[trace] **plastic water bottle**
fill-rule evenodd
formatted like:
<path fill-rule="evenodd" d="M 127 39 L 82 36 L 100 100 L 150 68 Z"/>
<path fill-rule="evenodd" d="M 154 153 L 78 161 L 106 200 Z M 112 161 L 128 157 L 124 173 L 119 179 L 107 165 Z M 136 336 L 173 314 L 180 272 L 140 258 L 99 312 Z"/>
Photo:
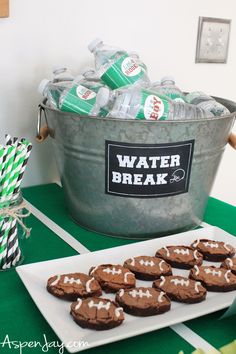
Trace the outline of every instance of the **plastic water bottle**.
<path fill-rule="evenodd" d="M 53 78 L 52 82 L 54 83 L 66 81 L 73 81 L 74 79 L 73 75 L 71 73 L 67 68 L 66 66 L 60 65 L 54 65 L 52 69 L 53 74 Z"/>
<path fill-rule="evenodd" d="M 59 100 L 62 93 L 65 89 L 70 87 L 72 82 L 73 81 L 65 81 L 53 82 L 47 79 L 43 79 L 40 83 L 38 87 L 38 91 L 43 97 L 47 99 L 47 105 L 50 107 L 55 109 L 59 109 Z"/>
<path fill-rule="evenodd" d="M 187 102 L 198 106 L 210 112 L 215 116 L 219 116 L 226 115 L 230 114 L 230 112 L 225 106 L 218 102 L 212 97 L 202 92 L 198 91 L 194 91 L 186 95 L 186 100 Z"/>
<path fill-rule="evenodd" d="M 162 78 L 160 84 L 154 83 L 154 84 L 151 88 L 151 89 L 156 90 L 161 93 L 164 94 L 170 98 L 175 101 L 181 102 L 185 102 L 185 97 L 183 92 L 175 85 L 175 81 L 173 77 L 171 76 L 166 76 Z"/>
<path fill-rule="evenodd" d="M 94 39 L 88 46 L 89 50 L 94 54 L 95 58 L 95 66 L 98 71 L 100 77 L 103 82 L 108 86 L 113 89 L 123 87 L 128 85 L 137 84 L 141 86 L 146 86 L 150 84 L 150 81 L 147 75 L 141 66 L 125 51 L 111 46 L 105 45 L 101 39 Z"/>
<path fill-rule="evenodd" d="M 97 96 L 97 103 L 101 106 L 105 106 L 110 108 L 108 115 L 108 117 L 127 119 L 156 120 L 170 120 L 191 119 L 212 117 L 213 115 L 199 107 L 181 102 L 177 102 L 170 99 L 166 96 L 153 91 L 147 90 L 140 87 L 131 87 L 117 90 L 112 92 L 105 88 L 100 89 Z"/>
<path fill-rule="evenodd" d="M 96 92 L 74 81 L 67 82 L 67 85 L 64 86 L 65 82 L 53 83 L 46 79 L 41 81 L 39 87 L 39 91 L 43 96 L 47 98 L 47 102 L 50 107 L 56 108 L 62 111 L 73 112 L 81 115 L 102 116 L 102 117 L 107 115 L 107 111 L 106 111 L 99 106 L 96 101 Z"/>

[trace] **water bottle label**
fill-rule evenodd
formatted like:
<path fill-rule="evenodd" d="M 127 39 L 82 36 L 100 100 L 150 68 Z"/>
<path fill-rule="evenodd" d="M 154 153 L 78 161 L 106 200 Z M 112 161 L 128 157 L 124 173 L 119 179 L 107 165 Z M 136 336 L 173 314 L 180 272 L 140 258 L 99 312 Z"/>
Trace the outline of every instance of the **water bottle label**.
<path fill-rule="evenodd" d="M 93 91 L 81 85 L 78 85 L 76 89 L 76 93 L 78 97 L 82 100 L 86 100 L 85 101 L 93 99 L 96 97 L 96 93 Z"/>
<path fill-rule="evenodd" d="M 64 98 L 60 108 L 62 111 L 73 112 L 78 113 L 82 115 L 86 115 L 90 114 L 90 113 L 94 107 L 96 102 L 96 93 L 93 91 L 81 85 L 74 85 Z"/>
<path fill-rule="evenodd" d="M 101 78 L 110 88 L 114 89 L 125 86 L 130 85 L 134 83 L 141 78 L 144 74 L 144 72 L 142 68 L 138 65 L 134 59 L 130 57 L 126 54 L 124 54 L 108 68 L 108 69 L 101 77 Z"/>
<path fill-rule="evenodd" d="M 125 76 L 130 77 L 136 76 L 140 74 L 142 70 L 140 66 L 138 65 L 134 59 L 130 57 L 126 57 L 123 61 L 121 67 L 122 71 Z"/>
<path fill-rule="evenodd" d="M 114 141 L 105 141 L 106 146 L 105 161 L 105 190 L 107 194 L 111 194 L 115 196 L 145 198 L 167 197 L 188 192 L 191 172 L 192 159 L 194 148 L 194 140 L 170 143 L 156 144 L 134 143 L 126 143 Z"/>
<path fill-rule="evenodd" d="M 155 95 L 146 90 L 142 90 L 141 107 L 139 111 L 136 116 L 137 119 L 158 120 L 165 120 L 167 117 L 169 109 L 169 102 L 164 97 Z"/>

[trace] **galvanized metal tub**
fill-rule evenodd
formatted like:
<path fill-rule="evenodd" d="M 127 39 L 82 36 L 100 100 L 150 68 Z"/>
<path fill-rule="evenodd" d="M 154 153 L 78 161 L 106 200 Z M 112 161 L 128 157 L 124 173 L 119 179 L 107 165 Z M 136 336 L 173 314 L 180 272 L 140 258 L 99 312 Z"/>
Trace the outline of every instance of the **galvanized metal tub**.
<path fill-rule="evenodd" d="M 60 112 L 41 104 L 41 110 L 44 110 L 53 145 L 67 207 L 72 218 L 83 227 L 101 233 L 113 236 L 142 239 L 167 235 L 195 228 L 202 221 L 208 198 L 220 161 L 235 119 L 236 103 L 220 98 L 215 99 L 224 104 L 232 113 L 227 116 L 217 118 L 169 121 L 155 121 L 125 120 L 106 118 L 83 117 L 65 112 Z M 176 157 L 176 147 L 181 146 L 191 141 L 195 144 L 191 147 L 192 159 L 190 169 L 184 171 L 188 178 L 184 192 L 157 195 L 138 195 L 113 193 L 109 194 L 107 183 L 109 164 L 108 154 L 110 144 L 115 149 L 117 145 L 124 145 L 124 149 L 132 147 L 143 148 L 144 153 L 153 145 L 155 153 L 167 145 L 167 156 L 163 157 L 164 165 L 167 161 L 169 144 Z M 182 177 L 176 172 L 178 165 L 173 162 L 171 179 L 168 180 L 169 187 L 172 188 L 170 181 L 174 181 L 178 189 L 179 183 Z M 112 176 L 124 176 L 123 173 L 119 175 L 112 171 Z M 140 168 L 145 172 L 145 163 Z M 140 183 L 140 177 L 136 177 L 136 182 Z M 166 187 L 161 185 L 155 190 Z M 166 180 L 162 177 L 162 183 Z M 129 188 L 135 188 L 132 184 Z M 112 187 L 116 188 L 115 182 Z M 124 183 L 121 188 L 126 187 Z"/>

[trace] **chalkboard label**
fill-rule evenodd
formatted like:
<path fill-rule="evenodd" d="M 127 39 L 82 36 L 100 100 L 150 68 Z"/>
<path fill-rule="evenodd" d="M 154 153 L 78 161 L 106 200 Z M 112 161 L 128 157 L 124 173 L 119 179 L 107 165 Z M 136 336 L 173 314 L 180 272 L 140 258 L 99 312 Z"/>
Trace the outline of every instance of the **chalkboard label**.
<path fill-rule="evenodd" d="M 105 141 L 106 147 L 105 166 L 106 170 L 105 183 L 105 192 L 116 196 L 144 198 L 172 196 L 188 192 L 194 146 L 194 140 L 181 142 L 160 144 L 147 144 L 125 143 L 110 141 Z"/>

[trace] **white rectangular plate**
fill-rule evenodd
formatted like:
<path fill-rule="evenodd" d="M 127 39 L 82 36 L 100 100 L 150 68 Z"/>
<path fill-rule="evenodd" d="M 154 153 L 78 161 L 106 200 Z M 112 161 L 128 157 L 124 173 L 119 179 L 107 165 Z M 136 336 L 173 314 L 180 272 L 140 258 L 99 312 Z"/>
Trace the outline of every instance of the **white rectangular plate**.
<path fill-rule="evenodd" d="M 192 241 L 198 238 L 207 238 L 228 243 L 232 245 L 236 248 L 236 237 L 233 236 L 218 228 L 211 227 L 195 230 L 161 238 L 154 239 L 81 255 L 20 266 L 16 269 L 20 277 L 35 303 L 49 324 L 63 343 L 68 351 L 72 353 L 93 347 L 116 341 L 165 327 L 210 313 L 227 307 L 231 305 L 236 295 L 236 291 L 225 293 L 218 293 L 208 292 L 206 300 L 201 303 L 188 305 L 175 302 L 172 302 L 172 306 L 170 311 L 164 314 L 141 318 L 125 314 L 125 320 L 121 326 L 107 331 L 95 331 L 87 329 L 83 329 L 75 323 L 70 315 L 70 303 L 66 301 L 58 299 L 47 292 L 46 285 L 48 278 L 54 275 L 66 273 L 81 272 L 87 273 L 90 267 L 105 263 L 121 264 L 128 258 L 143 255 L 147 255 L 154 256 L 157 249 L 170 245 L 190 245 Z M 188 276 L 189 271 L 173 268 L 173 275 L 179 275 Z M 152 281 L 138 281 L 136 286 L 152 286 Z M 103 294 L 104 297 L 114 299 L 114 294 Z M 205 265 L 212 264 L 219 266 L 220 263 L 207 262 L 203 261 Z"/>

